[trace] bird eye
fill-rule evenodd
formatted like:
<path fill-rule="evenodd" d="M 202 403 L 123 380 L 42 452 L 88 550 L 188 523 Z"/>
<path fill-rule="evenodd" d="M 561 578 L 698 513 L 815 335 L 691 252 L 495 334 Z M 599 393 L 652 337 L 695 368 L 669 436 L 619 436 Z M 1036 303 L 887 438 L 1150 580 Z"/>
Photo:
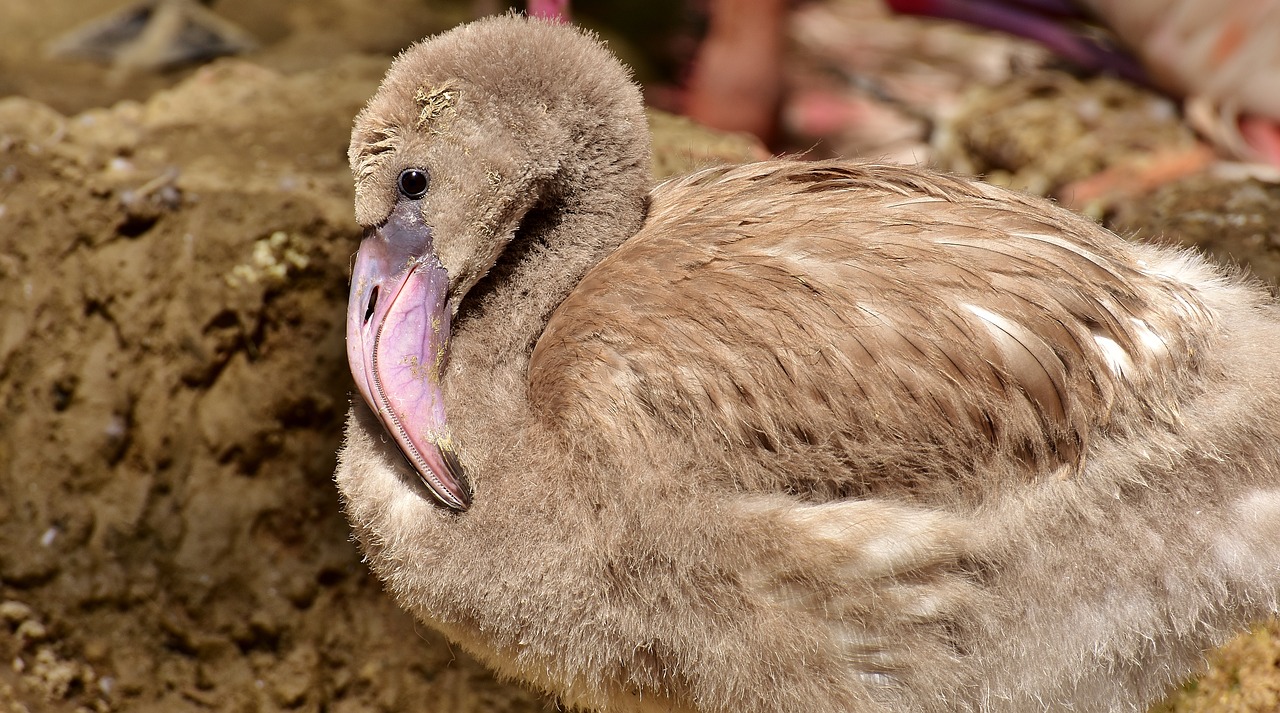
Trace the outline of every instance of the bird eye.
<path fill-rule="evenodd" d="M 398 178 L 398 190 L 404 197 L 415 200 L 424 196 L 429 186 L 429 176 L 425 170 L 414 168 L 402 170 Z"/>

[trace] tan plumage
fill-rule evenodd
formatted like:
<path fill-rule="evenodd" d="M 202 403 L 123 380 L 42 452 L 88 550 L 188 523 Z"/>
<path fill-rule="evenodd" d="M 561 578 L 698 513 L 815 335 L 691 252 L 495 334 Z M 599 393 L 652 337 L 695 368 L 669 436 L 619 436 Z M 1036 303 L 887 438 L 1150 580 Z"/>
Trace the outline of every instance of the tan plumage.
<path fill-rule="evenodd" d="M 1280 79 L 1275 75 L 1280 63 L 1280 46 L 1274 41 L 1280 29 L 1280 3 L 1275 0 L 1228 0 L 1224 2 L 1207 2 L 1203 0 L 1175 0 L 1169 3 L 1150 0 L 1082 0 L 1081 4 L 1095 13 L 1129 46 L 1133 48 L 1161 84 L 1180 95 L 1203 98 L 1233 112 L 1248 113 L 1280 121 Z"/>
<path fill-rule="evenodd" d="M 1200 389 L 1197 357 L 1210 318 L 1186 285 L 1142 273 L 1129 253 L 1089 222 L 985 185 L 882 166 L 774 161 L 732 169 L 712 169 L 658 188 L 645 227 L 585 276 L 542 333 L 530 366 L 531 400 L 544 419 L 571 430 L 607 432 L 610 440 L 638 429 L 664 429 L 693 447 L 769 452 L 774 478 L 749 487 L 831 496 L 928 490 L 944 498 L 964 492 L 956 480 L 973 478 L 976 461 L 997 469 L 1016 466 L 1027 478 L 1080 465 L 1090 439 L 1154 419 L 1172 426 L 1179 402 Z M 789 463 L 790 454 L 823 462 L 816 470 Z M 1127 363 L 1116 366 L 1108 355 L 1122 353 Z"/>
<path fill-rule="evenodd" d="M 771 162 L 703 171 L 647 191 L 647 143 L 638 93 L 616 61 L 592 39 L 566 27 L 505 16 L 468 25 L 409 49 L 357 121 L 351 151 L 360 221 L 373 229 L 362 252 L 403 216 L 427 233 L 430 256 L 448 276 L 447 366 L 438 382 L 449 435 L 439 448 L 464 464 L 473 498 L 452 511 L 438 505 L 365 403 L 355 402 L 336 478 L 367 559 L 402 604 L 494 667 L 558 695 L 566 704 L 615 711 L 914 711 L 1139 710 L 1198 665 L 1204 650 L 1247 622 L 1277 610 L 1280 563 L 1280 314 L 1264 290 L 1190 255 L 1125 241 L 1046 202 L 964 179 L 856 162 Z M 410 166 L 431 172 L 431 187 L 420 200 L 397 196 L 396 175 Z M 354 324 L 369 323 L 375 305 L 353 302 Z M 453 91 L 445 109 L 424 99 Z"/>
<path fill-rule="evenodd" d="M 1277 128 L 1280 122 L 1280 0 L 1080 0 L 1140 57 L 1156 82 L 1176 95 L 1185 97 L 1188 120 L 1219 149 L 1236 158 L 1280 165 Z"/>

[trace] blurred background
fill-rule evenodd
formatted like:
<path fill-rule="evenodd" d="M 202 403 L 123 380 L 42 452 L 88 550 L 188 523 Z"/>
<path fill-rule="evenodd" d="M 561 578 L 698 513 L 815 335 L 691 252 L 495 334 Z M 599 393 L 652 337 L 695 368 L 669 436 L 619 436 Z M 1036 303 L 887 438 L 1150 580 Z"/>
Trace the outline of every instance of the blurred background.
<path fill-rule="evenodd" d="M 556 704 L 499 681 L 397 609 L 367 572 L 348 534 L 331 479 L 350 389 L 342 328 L 350 257 L 358 240 L 345 153 L 351 122 L 398 51 L 425 36 L 510 5 L 499 0 L 160 0 L 135 6 L 118 0 L 0 0 L 0 674 L 0 711 L 550 711 Z M 653 109 L 655 180 L 713 162 L 752 160 L 782 153 L 927 164 L 1055 198 L 1125 235 L 1199 247 L 1274 284 L 1280 274 L 1280 139 L 1280 2 L 1273 0 L 1087 0 L 574 0 L 543 0 L 533 11 L 565 14 L 600 33 L 634 70 Z M 1159 711 L 1280 711 L 1280 651 L 1274 622 L 1238 638 L 1213 655 L 1207 673 L 1183 686 Z"/>

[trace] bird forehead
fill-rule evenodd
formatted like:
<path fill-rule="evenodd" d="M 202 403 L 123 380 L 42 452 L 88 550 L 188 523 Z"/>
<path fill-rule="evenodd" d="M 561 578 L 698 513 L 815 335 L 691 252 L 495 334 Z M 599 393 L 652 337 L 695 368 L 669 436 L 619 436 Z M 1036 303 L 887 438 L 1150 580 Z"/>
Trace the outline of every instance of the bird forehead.
<path fill-rule="evenodd" d="M 414 92 L 413 101 L 418 110 L 414 128 L 420 131 L 428 131 L 437 132 L 445 130 L 456 116 L 458 99 L 461 91 L 454 82 L 446 82 L 438 86 L 421 85 Z"/>

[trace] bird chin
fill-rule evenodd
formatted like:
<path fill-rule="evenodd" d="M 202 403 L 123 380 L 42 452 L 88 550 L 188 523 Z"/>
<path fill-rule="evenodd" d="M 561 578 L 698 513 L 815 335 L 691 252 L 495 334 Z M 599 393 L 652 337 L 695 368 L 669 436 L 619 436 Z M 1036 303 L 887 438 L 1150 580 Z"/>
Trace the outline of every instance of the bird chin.
<path fill-rule="evenodd" d="M 472 503 L 463 468 L 450 440 L 445 416 L 441 379 L 448 352 L 451 313 L 447 307 L 448 273 L 430 248 L 430 231 L 422 227 L 425 237 L 413 242 L 425 243 L 425 248 L 415 256 L 407 253 L 415 246 L 405 239 L 406 226 L 393 215 L 386 224 L 368 234 L 361 245 L 354 264 L 347 318 L 347 349 L 350 368 L 361 395 L 434 497 L 444 506 L 464 512 Z"/>

